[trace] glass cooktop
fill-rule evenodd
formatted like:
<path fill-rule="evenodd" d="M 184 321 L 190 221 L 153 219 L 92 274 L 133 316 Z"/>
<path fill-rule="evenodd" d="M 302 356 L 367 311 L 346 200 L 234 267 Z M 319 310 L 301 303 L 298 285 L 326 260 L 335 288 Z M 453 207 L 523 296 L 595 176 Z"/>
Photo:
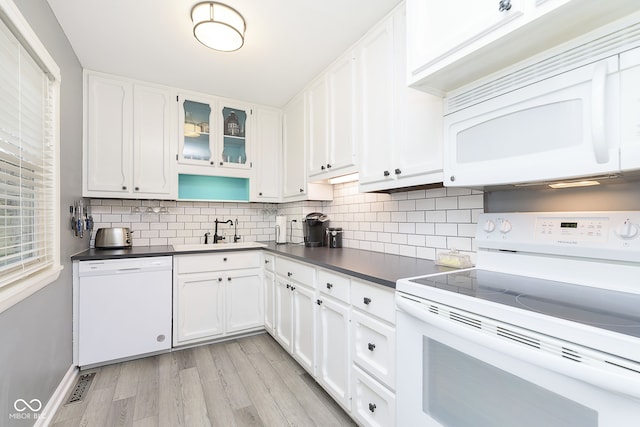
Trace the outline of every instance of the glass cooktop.
<path fill-rule="evenodd" d="M 442 275 L 412 279 L 411 282 L 460 294 L 580 323 L 640 338 L 640 295 L 566 283 L 477 269 Z"/>

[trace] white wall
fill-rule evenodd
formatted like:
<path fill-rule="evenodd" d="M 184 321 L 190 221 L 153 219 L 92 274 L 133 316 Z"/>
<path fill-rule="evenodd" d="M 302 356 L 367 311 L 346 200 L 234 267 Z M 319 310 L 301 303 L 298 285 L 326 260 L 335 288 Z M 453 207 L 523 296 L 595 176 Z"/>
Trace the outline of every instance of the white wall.
<path fill-rule="evenodd" d="M 435 260 L 437 252 L 454 248 L 474 256 L 475 246 L 474 239 L 477 214 L 483 212 L 483 193 L 466 189 L 431 189 L 390 194 L 359 193 L 357 183 L 347 183 L 334 186 L 334 200 L 330 202 L 295 202 L 277 205 L 253 203 L 178 202 L 96 199 L 91 201 L 91 211 L 98 227 L 120 226 L 129 227 L 134 230 L 133 241 L 135 246 L 161 245 L 202 242 L 204 233 L 210 231 L 213 235 L 213 222 L 216 218 L 223 220 L 239 218 L 238 232 L 245 240 L 270 241 L 275 239 L 274 231 L 276 210 L 277 214 L 286 215 L 293 230 L 293 242 L 302 242 L 302 220 L 307 213 L 318 211 L 328 214 L 331 220 L 331 227 L 344 227 L 343 246 L 348 247 Z M 136 206 L 143 210 L 148 206 L 166 206 L 169 214 L 132 214 L 132 209 Z M 221 230 L 233 237 L 233 228 L 225 226 Z M 286 232 L 291 242 L 289 225 Z"/>

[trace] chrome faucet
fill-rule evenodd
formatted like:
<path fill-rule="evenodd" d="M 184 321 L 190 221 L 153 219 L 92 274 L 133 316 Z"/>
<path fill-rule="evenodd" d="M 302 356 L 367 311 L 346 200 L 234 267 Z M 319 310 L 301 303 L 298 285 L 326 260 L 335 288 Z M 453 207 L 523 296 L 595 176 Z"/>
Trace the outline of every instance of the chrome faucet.
<path fill-rule="evenodd" d="M 231 220 L 223 221 L 219 221 L 216 217 L 215 223 L 215 227 L 213 239 L 213 243 L 215 244 L 222 240 L 226 239 L 225 238 L 224 236 L 220 236 L 216 233 L 218 233 L 218 224 L 228 224 L 233 225 L 233 221 Z"/>

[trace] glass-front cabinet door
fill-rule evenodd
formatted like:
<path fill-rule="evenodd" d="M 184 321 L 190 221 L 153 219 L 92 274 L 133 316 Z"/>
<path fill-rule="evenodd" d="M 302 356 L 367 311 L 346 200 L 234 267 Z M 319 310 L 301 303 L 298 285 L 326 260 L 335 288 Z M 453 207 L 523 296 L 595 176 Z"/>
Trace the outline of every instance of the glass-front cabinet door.
<path fill-rule="evenodd" d="M 248 141 L 249 141 L 250 125 L 252 111 L 250 106 L 236 103 L 213 97 L 200 97 L 181 94 L 178 98 L 182 134 L 180 138 L 179 162 L 183 164 L 240 169 L 250 169 L 252 166 Z"/>
<path fill-rule="evenodd" d="M 215 140 L 214 136 L 216 129 L 212 127 L 212 112 L 216 108 L 214 103 L 209 102 L 205 100 L 196 100 L 190 99 L 180 96 L 179 99 L 182 136 L 180 142 L 179 160 L 183 163 L 192 164 L 208 164 L 213 165 L 215 160 L 214 156 Z"/>
<path fill-rule="evenodd" d="M 221 102 L 218 109 L 220 120 L 218 127 L 221 129 L 221 143 L 218 149 L 221 165 L 226 167 L 251 168 L 251 163 L 248 141 L 249 135 L 251 114 L 252 112 L 250 107 L 237 104 L 233 104 Z"/>

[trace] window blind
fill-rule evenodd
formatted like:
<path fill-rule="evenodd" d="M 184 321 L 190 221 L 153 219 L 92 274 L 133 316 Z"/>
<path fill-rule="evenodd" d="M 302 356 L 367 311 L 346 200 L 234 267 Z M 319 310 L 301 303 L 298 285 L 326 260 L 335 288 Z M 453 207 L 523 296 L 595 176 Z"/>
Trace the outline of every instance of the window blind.
<path fill-rule="evenodd" d="M 55 252 L 55 223 L 57 191 L 55 179 L 55 160 L 57 115 L 55 97 L 55 86 L 40 66 L 4 23 L 0 21 L 0 288 L 54 265 Z"/>

